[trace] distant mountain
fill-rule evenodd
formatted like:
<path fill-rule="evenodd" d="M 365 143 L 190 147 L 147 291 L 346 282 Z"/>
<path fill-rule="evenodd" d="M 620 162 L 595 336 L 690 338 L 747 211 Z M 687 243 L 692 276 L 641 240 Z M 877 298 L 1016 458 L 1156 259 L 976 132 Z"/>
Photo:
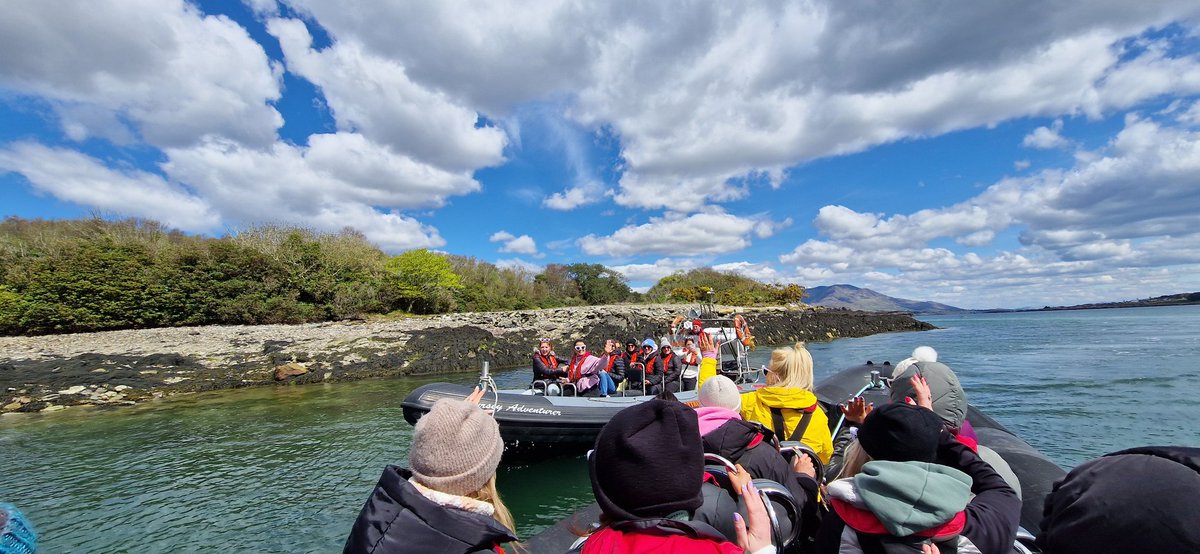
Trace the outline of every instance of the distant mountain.
<path fill-rule="evenodd" d="M 904 311 L 920 314 L 940 314 L 966 312 L 967 310 L 935 302 L 910 300 L 887 296 L 872 290 L 845 284 L 807 288 L 806 303 L 813 305 L 879 312 Z"/>

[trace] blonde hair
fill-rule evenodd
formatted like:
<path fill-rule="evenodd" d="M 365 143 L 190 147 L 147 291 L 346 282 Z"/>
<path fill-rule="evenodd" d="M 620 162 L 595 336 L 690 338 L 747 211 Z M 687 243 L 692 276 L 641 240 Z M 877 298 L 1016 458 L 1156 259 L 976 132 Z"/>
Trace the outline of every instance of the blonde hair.
<path fill-rule="evenodd" d="M 797 388 L 811 391 L 814 385 L 812 357 L 805 347 L 804 342 L 797 342 L 794 346 L 777 349 L 772 352 L 768 368 L 776 376 L 776 382 L 769 386 L 783 388 Z"/>
<path fill-rule="evenodd" d="M 516 533 L 516 527 L 512 515 L 501 499 L 498 492 L 496 484 L 496 474 L 493 473 L 491 477 L 482 488 L 475 492 L 465 496 L 488 503 L 490 503 L 494 508 L 493 518 L 511 531 Z"/>
<path fill-rule="evenodd" d="M 847 445 L 843 455 L 843 464 L 841 469 L 837 476 L 838 479 L 852 477 L 860 473 L 863 466 L 872 459 L 861 446 L 858 440 L 856 439 Z"/>

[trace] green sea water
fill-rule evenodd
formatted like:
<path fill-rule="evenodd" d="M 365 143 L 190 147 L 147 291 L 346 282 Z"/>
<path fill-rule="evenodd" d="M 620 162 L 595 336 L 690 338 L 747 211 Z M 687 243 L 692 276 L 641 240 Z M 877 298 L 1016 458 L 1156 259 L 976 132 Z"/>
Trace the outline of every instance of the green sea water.
<path fill-rule="evenodd" d="M 28 514 L 41 534 L 41 552 L 338 552 L 358 511 L 386 463 L 406 464 L 411 428 L 403 419 L 399 402 L 413 388 L 432 381 L 473 382 L 474 374 L 223 391 L 110 410 L 74 408 L 57 413 L 0 416 L 0 501 L 14 502 Z M 916 345 L 931 344 L 959 375 L 972 402 L 1065 467 L 1116 449 L 1149 444 L 1200 445 L 1200 395 L 1194 391 L 1200 376 L 1200 306 L 924 317 L 942 330 L 891 334 L 810 344 L 819 378 L 864 361 L 902 360 Z M 500 468 L 500 491 L 517 519 L 521 536 L 528 536 L 592 501 L 585 464 L 579 458 L 558 458 Z M 528 380 L 528 368 L 496 372 L 501 386 L 518 386 Z M 766 361 L 769 347 L 753 352 L 755 364 Z"/>

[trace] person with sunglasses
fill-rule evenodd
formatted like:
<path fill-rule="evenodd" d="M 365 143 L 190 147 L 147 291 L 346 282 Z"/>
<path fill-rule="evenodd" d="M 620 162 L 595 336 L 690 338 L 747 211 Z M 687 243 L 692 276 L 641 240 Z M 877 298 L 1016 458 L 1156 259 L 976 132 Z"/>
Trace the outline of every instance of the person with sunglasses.
<path fill-rule="evenodd" d="M 575 354 L 567 365 L 568 380 L 575 385 L 577 394 L 581 396 L 598 396 L 606 397 L 616 391 L 616 386 L 611 375 L 604 370 L 609 360 L 615 353 L 615 346 L 610 342 L 606 344 L 605 351 L 603 358 L 592 355 L 587 349 L 585 341 L 581 339 L 575 341 L 574 346 Z"/>

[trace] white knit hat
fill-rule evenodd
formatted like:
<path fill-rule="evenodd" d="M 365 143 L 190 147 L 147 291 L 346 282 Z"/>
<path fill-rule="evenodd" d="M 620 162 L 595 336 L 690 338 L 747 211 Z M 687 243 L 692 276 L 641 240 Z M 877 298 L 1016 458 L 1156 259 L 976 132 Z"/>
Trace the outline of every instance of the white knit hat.
<path fill-rule="evenodd" d="M 462 400 L 443 399 L 436 402 L 428 412 L 416 422 L 410 454 L 410 462 L 415 480 L 427 487 L 450 494 L 462 496 L 478 491 L 495 475 L 504 447 L 496 420 L 477 406 Z"/>
<path fill-rule="evenodd" d="M 702 407 L 721 407 L 736 411 L 741 411 L 741 395 L 736 384 L 729 378 L 722 375 L 716 375 L 705 380 L 699 391 L 699 402 Z"/>

